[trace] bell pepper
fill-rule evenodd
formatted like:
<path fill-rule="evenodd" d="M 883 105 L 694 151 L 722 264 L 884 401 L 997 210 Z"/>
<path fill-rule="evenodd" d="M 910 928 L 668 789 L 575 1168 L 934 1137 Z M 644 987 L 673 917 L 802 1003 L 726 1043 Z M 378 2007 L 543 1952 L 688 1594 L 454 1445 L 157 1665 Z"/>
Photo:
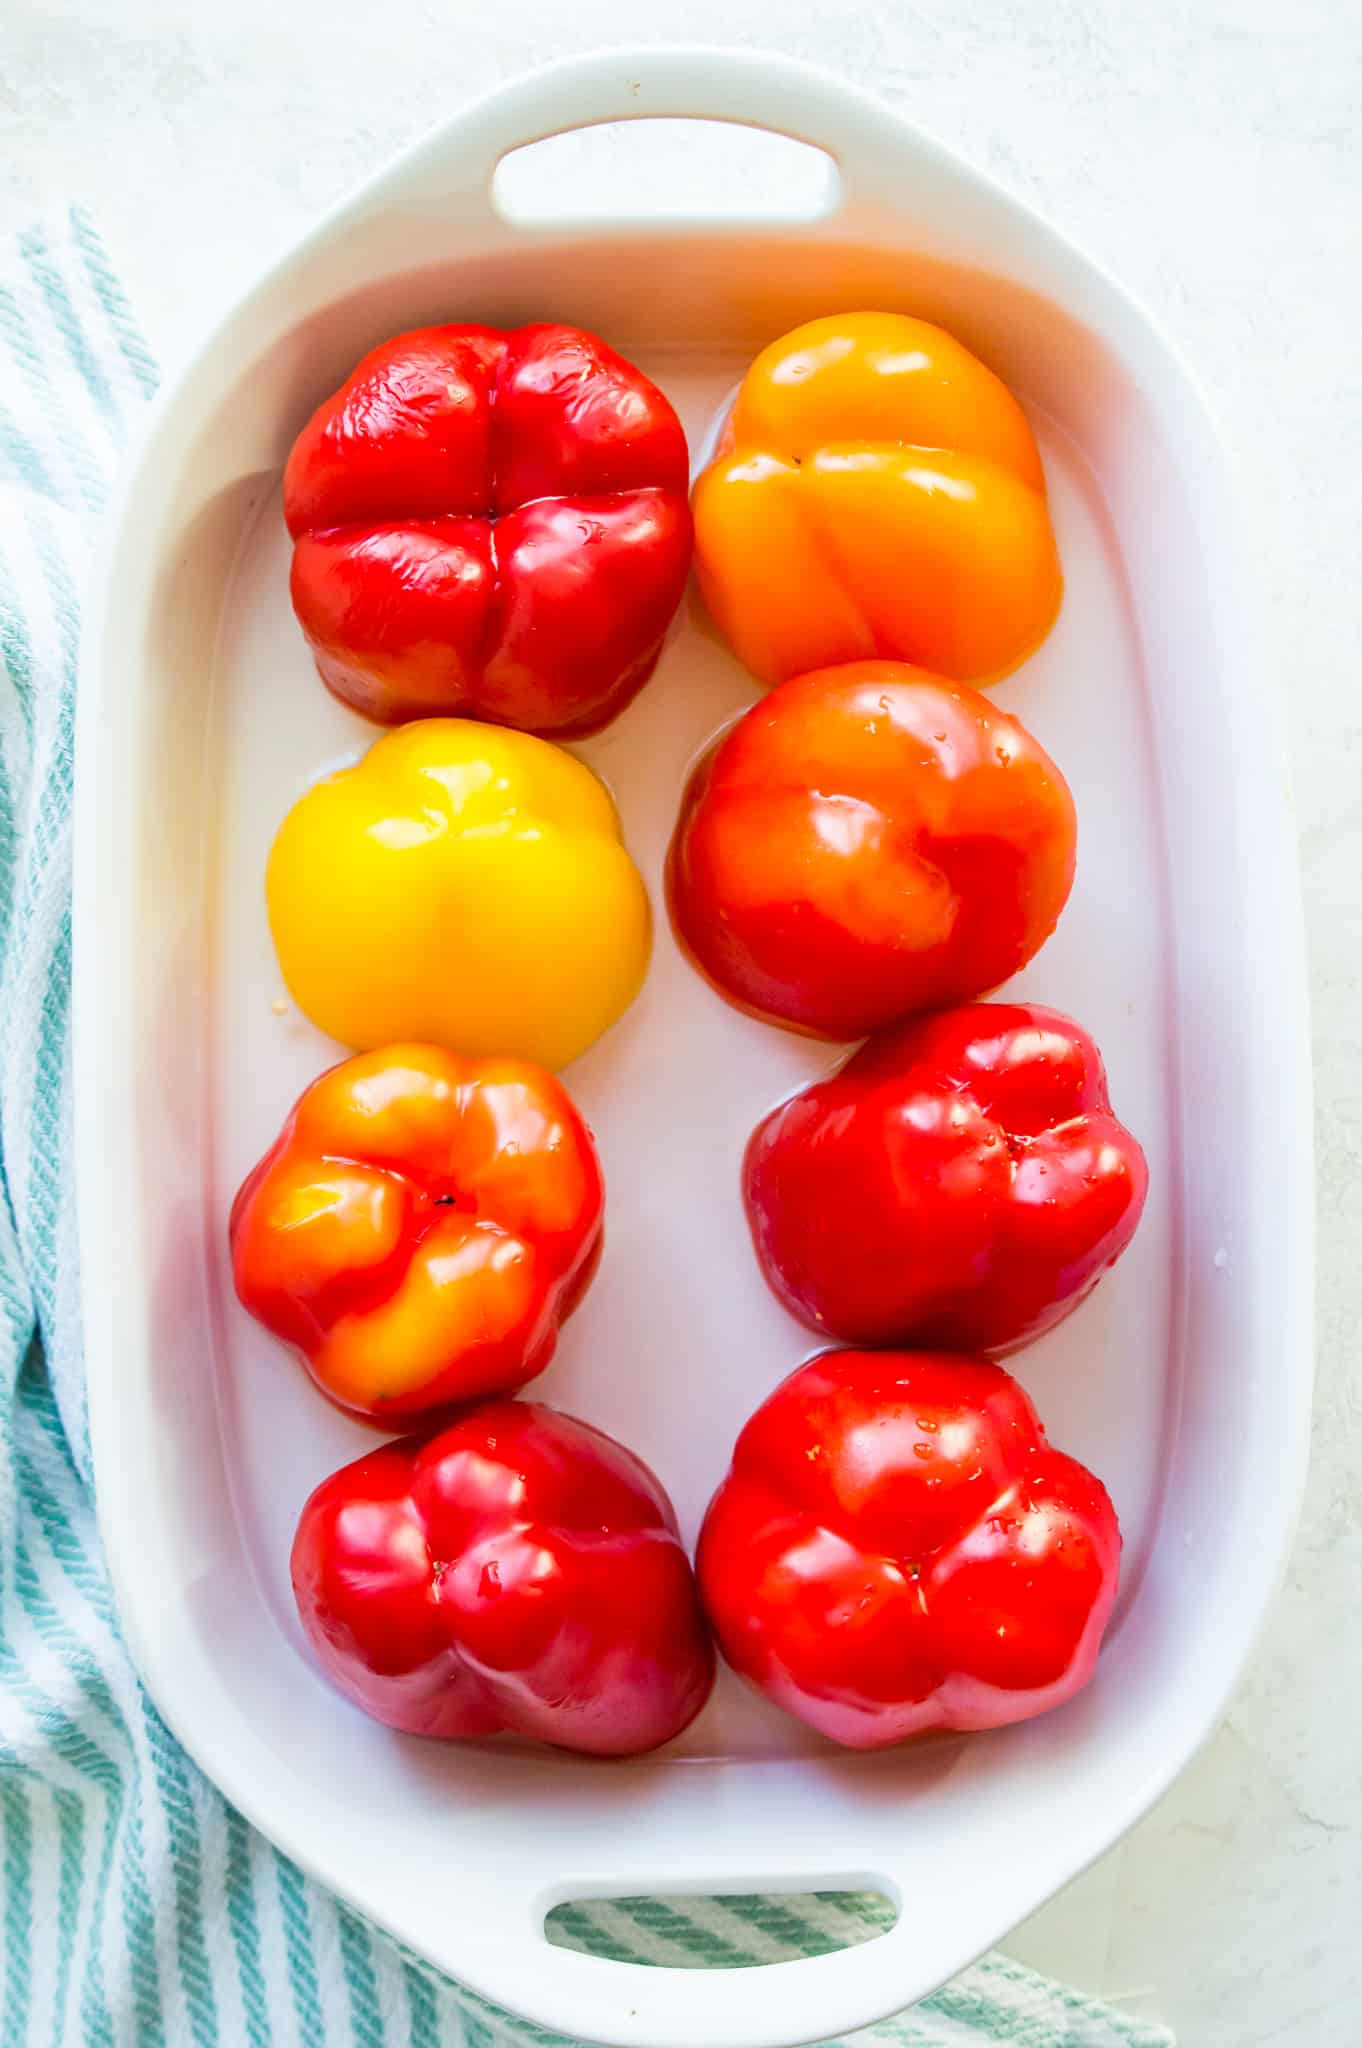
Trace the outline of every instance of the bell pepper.
<path fill-rule="evenodd" d="M 313 1081 L 293 1108 L 277 1140 L 243 1183 L 231 1213 L 230 1234 L 236 1290 L 246 1309 L 300 1354 L 317 1384 L 337 1403 L 372 1420 L 397 1421 L 478 1396 L 514 1390 L 542 1371 L 553 1355 L 559 1326 L 578 1304 L 597 1266 L 602 1242 L 604 1183 L 590 1134 L 562 1085 L 541 1068 L 513 1059 L 468 1060 L 428 1045 L 404 1044 L 347 1060 Z"/>
<path fill-rule="evenodd" d="M 726 1661 L 777 1704 L 833 1741 L 858 1749 L 878 1748 L 937 1729 L 980 1730 L 1029 1719 L 1067 1701 L 1089 1682 L 1117 1590 L 1121 1541 L 1117 1518 L 1104 1487 L 1082 1464 L 1052 1448 L 1024 1390 L 997 1364 L 943 1353 L 844 1351 L 816 1356 L 787 1379 L 748 1420 L 703 1527 L 696 1561 L 702 1597 Z"/>
<path fill-rule="evenodd" d="M 648 378 L 593 335 L 559 324 L 509 329 L 452 325 L 404 332 L 371 352 L 314 415 L 295 442 L 284 478 L 285 517 L 295 543 L 290 584 L 294 608 L 326 685 L 345 702 L 384 723 L 455 711 L 557 737 L 585 733 L 610 721 L 646 682 L 686 583 L 692 545 L 686 440 L 673 408 Z"/>
<path fill-rule="evenodd" d="M 769 685 L 821 666 L 878 657 L 906 660 L 953 679 L 983 684 L 1014 669 L 1046 637 L 1059 608 L 1062 583 L 1037 445 L 1022 408 L 999 378 L 943 329 L 903 315 L 871 312 L 816 319 L 775 341 L 757 357 L 744 378 L 713 461 L 698 479 L 693 495 L 697 574 L 710 613 L 744 665 Z"/>
<path fill-rule="evenodd" d="M 334 1684 L 375 1719 L 409 1733 L 454 1739 L 508 1732 L 590 1755 L 631 1755 L 654 1748 L 679 1733 L 703 1707 L 713 1682 L 713 1653 L 670 1501 L 648 1467 L 603 1432 L 532 1402 L 499 1401 L 472 1408 L 434 1439 L 392 1442 L 336 1472 L 316 1489 L 302 1511 L 292 1551 L 292 1581 L 300 1617 L 320 1665 Z"/>
<path fill-rule="evenodd" d="M 745 1205 L 760 1264 L 776 1296 L 795 1314 L 823 1334 L 861 1346 L 917 1345 L 1002 1354 L 1029 1341 L 1071 1313 L 1127 1247 L 1139 1223 L 1149 1178 L 1141 1146 L 1111 1112 L 1104 1066 L 1093 1039 L 1072 1020 L 1038 1005 L 971 1004 L 910 1022 L 871 1039 L 837 1073 L 796 1093 L 756 1126 L 742 1168 Z"/>
<path fill-rule="evenodd" d="M 431 1041 L 468 1054 L 516 1054 L 557 1070 L 586 1049 L 635 997 L 647 968 L 651 918 L 643 883 L 624 846 L 612 798 L 586 765 L 541 739 L 452 718 L 413 723 L 380 739 L 357 765 L 320 781 L 302 796 L 279 828 L 267 865 L 269 920 L 285 981 L 299 1006 L 325 1033 L 358 1050 L 407 1039 Z"/>
<path fill-rule="evenodd" d="M 911 1012 L 974 997 L 1021 969 L 1051 933 L 1069 894 L 1074 872 L 1076 824 L 1072 798 L 1059 770 L 1023 726 L 974 691 L 900 664 L 867 661 L 792 679 L 755 704 L 700 762 L 685 793 L 668 863 L 669 898 L 678 936 L 721 993 L 752 1013 L 833 1040 L 859 1038 Z"/>

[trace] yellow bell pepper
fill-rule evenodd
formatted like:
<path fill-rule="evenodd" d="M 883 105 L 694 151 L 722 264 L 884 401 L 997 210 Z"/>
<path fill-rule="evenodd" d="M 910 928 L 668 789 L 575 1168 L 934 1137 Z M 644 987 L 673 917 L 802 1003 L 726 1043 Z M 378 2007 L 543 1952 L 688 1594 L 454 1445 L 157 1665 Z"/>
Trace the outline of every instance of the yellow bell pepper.
<path fill-rule="evenodd" d="M 650 948 L 650 911 L 642 880 L 624 846 L 613 801 L 597 777 L 575 757 L 539 738 L 462 718 L 410 722 L 379 740 L 358 764 L 315 784 L 293 807 L 277 833 L 266 870 L 269 919 L 285 982 L 306 1016 L 341 1043 L 360 1051 L 403 1040 L 432 1042 L 468 1055 L 515 1054 L 556 1070 L 580 1054 L 623 1012 L 641 987 Z"/>

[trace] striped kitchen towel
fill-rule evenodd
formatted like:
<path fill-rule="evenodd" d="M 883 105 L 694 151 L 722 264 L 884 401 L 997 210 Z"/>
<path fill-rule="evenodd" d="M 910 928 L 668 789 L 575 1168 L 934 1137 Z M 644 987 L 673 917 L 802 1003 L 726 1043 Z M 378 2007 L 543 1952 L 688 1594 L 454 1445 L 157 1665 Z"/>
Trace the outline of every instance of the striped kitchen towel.
<path fill-rule="evenodd" d="M 68 1034 L 70 809 L 79 589 L 117 448 L 157 377 L 96 232 L 78 210 L 0 247 L 0 963 L 0 1364 L 0 1790 L 4 1894 L 0 1949 L 0 2048 L 60 2048 L 66 2043 L 331 2048 L 499 2048 L 548 2039 L 442 1979 L 314 1885 L 241 1820 L 178 1749 L 140 1685 L 120 1641 L 92 1506 L 70 1175 Z M 730 1965 L 840 1947 L 878 1908 L 874 1901 L 618 1901 L 559 1913 L 557 1939 L 641 1962 Z M 863 2037 L 906 2045 L 1011 2043 L 1028 2048 L 1167 2048 L 1168 2032 L 1066 1991 L 995 1955 L 913 2011 Z"/>

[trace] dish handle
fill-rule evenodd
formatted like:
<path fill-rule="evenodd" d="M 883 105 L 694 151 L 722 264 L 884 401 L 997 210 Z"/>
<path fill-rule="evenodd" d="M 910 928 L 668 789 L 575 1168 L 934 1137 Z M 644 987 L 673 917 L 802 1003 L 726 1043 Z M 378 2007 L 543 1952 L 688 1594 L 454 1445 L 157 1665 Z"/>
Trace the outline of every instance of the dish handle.
<path fill-rule="evenodd" d="M 902 151 L 904 122 L 879 100 L 840 79 L 782 55 L 705 47 L 647 46 L 602 51 L 563 60 L 495 89 L 418 147 L 397 167 L 396 175 L 413 200 L 425 193 L 448 208 L 452 191 L 462 212 L 483 211 L 503 233 L 521 224 L 499 209 L 492 190 L 497 166 L 512 151 L 569 132 L 610 123 L 655 119 L 712 121 L 764 130 L 819 149 L 832 159 L 839 173 L 831 203 L 817 218 L 846 230 L 848 213 L 875 212 L 877 193 L 893 176 L 894 153 Z M 941 152 L 925 136 L 915 139 L 928 164 Z"/>
<path fill-rule="evenodd" d="M 906 1895 L 904 1880 L 881 1871 L 790 1873 L 787 1868 L 778 1879 L 725 1879 L 724 1892 L 797 1894 L 832 1890 L 879 1891 L 897 1907 L 898 1918 L 888 1930 L 847 1948 L 815 1956 L 740 1967 L 677 1967 L 620 1961 L 556 1945 L 547 1938 L 544 1920 L 556 1905 L 631 1896 L 712 1896 L 712 1885 L 666 1879 L 607 1888 L 537 1891 L 504 1872 L 490 1878 L 476 1906 L 476 1926 L 462 1918 L 455 1960 L 449 1923 L 432 1897 L 404 1920 L 403 1935 L 454 1976 L 519 1987 L 515 2003 L 519 2015 L 562 2036 L 617 2048 L 791 2048 L 793 2044 L 824 2041 L 877 2022 L 918 2001 L 974 1958 L 954 1886 L 916 1882 Z M 970 1925 L 988 1926 L 993 1916 L 970 1913 Z M 991 1891 L 991 1880 L 981 1872 L 981 1892 Z"/>

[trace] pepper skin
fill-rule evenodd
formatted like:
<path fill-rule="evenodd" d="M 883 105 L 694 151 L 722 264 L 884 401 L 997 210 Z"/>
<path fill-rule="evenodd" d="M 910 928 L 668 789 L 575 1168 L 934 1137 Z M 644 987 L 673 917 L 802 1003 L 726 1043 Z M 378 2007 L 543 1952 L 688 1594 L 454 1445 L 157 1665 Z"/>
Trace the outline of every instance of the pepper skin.
<path fill-rule="evenodd" d="M 650 945 L 650 913 L 644 885 L 624 846 L 611 796 L 583 762 L 541 740 L 468 720 L 415 722 L 380 739 L 356 766 L 324 779 L 304 794 L 282 823 L 269 858 L 266 882 L 270 924 L 285 981 L 298 1006 L 326 1033 L 357 1050 L 415 1038 L 474 1055 L 515 1054 L 556 1070 L 582 1053 L 631 1003 L 643 981 Z"/>
<path fill-rule="evenodd" d="M 685 585 L 692 546 L 686 441 L 674 409 L 648 378 L 590 333 L 545 323 L 504 332 L 481 326 L 442 326 L 401 334 L 372 351 L 301 431 L 283 479 L 285 518 L 295 543 L 291 579 L 293 605 L 327 687 L 361 713 L 385 723 L 455 712 L 559 737 L 582 735 L 613 720 L 647 680 Z"/>
<path fill-rule="evenodd" d="M 698 579 L 711 614 L 743 664 L 769 685 L 821 666 L 878 657 L 905 660 L 956 680 L 982 685 L 1010 672 L 1045 639 L 1059 608 L 1062 584 L 1036 442 L 1022 409 L 1003 382 L 941 328 L 899 314 L 860 313 L 817 319 L 780 338 L 758 356 L 744 379 L 714 460 L 697 481 L 693 495 Z"/>
<path fill-rule="evenodd" d="M 338 1404 L 369 1419 L 391 1424 L 479 1396 L 517 1389 L 544 1369 L 554 1352 L 559 1326 L 578 1304 L 596 1269 L 602 1244 L 604 1187 L 591 1136 L 562 1085 L 541 1068 L 513 1059 L 467 1060 L 427 1045 L 406 1044 L 347 1060 L 316 1079 L 297 1102 L 276 1142 L 245 1181 L 232 1208 L 230 1234 L 236 1290 L 246 1309 L 300 1354 L 317 1384 Z"/>
<path fill-rule="evenodd" d="M 407 1439 L 388 1444 L 330 1476 L 303 1508 L 292 1552 L 292 1583 L 304 1629 L 328 1678 L 373 1718 L 409 1733 L 454 1739 L 508 1732 L 590 1755 L 623 1757 L 653 1749 L 681 1732 L 704 1706 L 713 1682 L 714 1657 L 671 1505 L 655 1476 L 631 1453 L 595 1428 L 534 1403 L 503 1401 L 473 1407 L 433 1440 Z"/>
<path fill-rule="evenodd" d="M 703 1599 L 725 1660 L 780 1706 L 837 1743 L 860 1749 L 880 1748 L 937 1729 L 978 1730 L 1029 1719 L 1069 1700 L 1090 1680 L 1117 1589 L 1121 1540 L 1116 1515 L 1103 1486 L 1081 1464 L 1051 1447 L 1023 1389 L 996 1364 L 944 1353 L 845 1351 L 814 1357 L 780 1386 L 746 1424 L 702 1530 L 696 1565 Z"/>
<path fill-rule="evenodd" d="M 973 1004 L 928 1016 L 873 1038 L 836 1073 L 794 1095 L 761 1121 L 748 1144 L 743 1171 L 743 1196 L 759 1262 L 773 1291 L 791 1312 L 826 1336 L 866 1346 L 918 1345 L 1003 1354 L 1028 1342 L 1072 1312 L 1126 1248 L 1140 1220 L 1149 1178 L 1141 1146 L 1111 1112 L 1103 1063 L 1092 1038 L 1070 1019 L 1037 1005 Z"/>
<path fill-rule="evenodd" d="M 1026 964 L 1054 929 L 1073 882 L 1076 835 L 1073 801 L 1060 771 L 1021 724 L 971 689 L 896 663 L 863 662 L 792 679 L 755 704 L 701 761 L 686 791 L 668 859 L 669 900 L 679 938 L 720 992 L 751 1013 L 823 1038 L 853 1040 L 918 1010 L 965 1000 L 996 986 Z"/>

